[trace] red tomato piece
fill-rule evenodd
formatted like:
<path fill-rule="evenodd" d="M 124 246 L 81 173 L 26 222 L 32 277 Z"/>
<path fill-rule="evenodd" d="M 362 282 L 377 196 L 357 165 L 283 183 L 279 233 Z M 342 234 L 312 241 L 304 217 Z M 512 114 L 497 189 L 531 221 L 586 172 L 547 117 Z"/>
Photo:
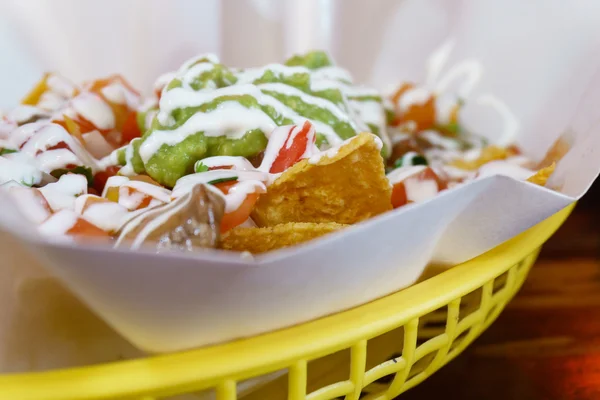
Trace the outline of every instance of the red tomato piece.
<path fill-rule="evenodd" d="M 225 214 L 222 219 L 220 228 L 222 234 L 245 222 L 249 218 L 255 204 L 259 196 L 257 193 L 252 193 L 247 195 L 245 199 L 240 206 L 235 211 Z M 230 181 L 228 182 L 224 182 L 214 185 L 218 188 L 225 194 L 228 194 L 230 189 L 238 183 L 237 181 Z"/>
<path fill-rule="evenodd" d="M 397 208 L 406 205 L 408 201 L 406 193 L 406 189 L 402 181 L 394 184 L 392 191 L 391 201 L 393 208 Z"/>
<path fill-rule="evenodd" d="M 225 194 L 228 194 L 230 189 L 238 183 L 238 181 L 236 180 L 234 181 L 230 181 L 218 183 L 214 185 L 214 186 L 220 190 Z"/>
<path fill-rule="evenodd" d="M 111 166 L 106 169 L 95 174 L 94 179 L 94 188 L 98 193 L 102 193 L 106 184 L 107 180 L 111 177 L 117 174 L 121 167 L 119 166 Z"/>
<path fill-rule="evenodd" d="M 239 208 L 234 211 L 230 213 L 226 213 L 223 217 L 221 223 L 221 233 L 224 233 L 231 229 L 235 228 L 243 223 L 249 218 L 255 204 L 258 199 L 258 193 L 247 194 L 246 198 Z"/>
<path fill-rule="evenodd" d="M 438 192 L 447 189 L 447 182 L 440 178 L 430 167 L 426 167 L 425 169 L 415 174 L 408 177 L 402 181 L 398 182 L 393 185 L 391 200 L 393 208 L 397 208 L 410 203 L 406 191 L 405 182 L 410 179 L 416 179 L 420 181 L 432 180 L 436 181 Z"/>
<path fill-rule="evenodd" d="M 78 218 L 76 222 L 66 233 L 70 235 L 82 236 L 91 237 L 108 237 L 109 234 L 96 226 L 81 218 Z"/>
<path fill-rule="evenodd" d="M 134 112 L 130 112 L 126 119 L 122 129 L 122 134 L 121 138 L 122 144 L 127 144 L 132 140 L 136 138 L 141 137 L 141 132 L 137 123 L 137 111 L 132 111 Z"/>
<path fill-rule="evenodd" d="M 142 193 L 132 188 L 127 188 L 128 190 L 128 195 L 131 196 L 135 195 L 137 191 L 137 193 L 141 193 L 143 196 L 142 200 L 135 210 L 139 210 L 148 207 L 151 202 L 153 199 L 153 197 Z"/>
<path fill-rule="evenodd" d="M 53 146 L 48 148 L 47 150 L 65 149 L 70 149 L 68 145 L 64 142 L 59 142 L 59 143 Z"/>
<path fill-rule="evenodd" d="M 133 188 L 125 186 L 121 186 L 119 189 L 119 195 L 118 202 L 127 208 L 131 211 L 139 210 L 148 207 L 153 199 L 153 197 L 137 190 Z"/>
<path fill-rule="evenodd" d="M 115 120 L 115 130 L 119 132 L 124 131 L 124 126 L 132 111 L 127 104 L 115 103 L 106 98 L 103 92 L 104 88 L 114 83 L 119 84 L 126 90 L 139 97 L 139 93 L 120 75 L 112 75 L 106 78 L 93 81 L 89 83 L 89 91 L 98 95 L 109 105 L 112 110 Z M 117 148 L 128 142 L 123 138 L 118 141 L 112 140 L 106 139 Z M 103 131 L 102 133 L 106 136 L 109 132 Z M 87 131 L 82 130 L 82 134 Z"/>
<path fill-rule="evenodd" d="M 394 120 L 391 125 L 395 127 L 407 122 L 414 122 L 417 126 L 417 131 L 421 131 L 433 127 L 435 123 L 436 110 L 435 109 L 435 97 L 431 96 L 424 104 L 413 104 L 403 113 L 398 112 Z M 414 85 L 410 83 L 405 83 L 393 94 L 392 99 L 393 103 L 397 105 L 402 96 L 408 91 L 414 88 Z"/>
<path fill-rule="evenodd" d="M 295 136 L 291 137 L 297 127 L 296 125 L 288 132 L 288 137 L 279 152 L 270 169 L 270 173 L 278 173 L 282 172 L 293 165 L 300 160 L 302 156 L 310 145 L 314 144 L 316 139 L 314 128 L 310 122 L 306 121 L 299 132 Z M 291 139 L 292 143 L 288 143 Z"/>
<path fill-rule="evenodd" d="M 69 146 L 64 142 L 62 141 L 57 144 L 46 149 L 46 151 L 61 149 L 66 149 L 70 150 Z M 37 150 L 36 155 L 38 155 L 42 153 L 43 152 L 40 148 L 40 150 Z"/>

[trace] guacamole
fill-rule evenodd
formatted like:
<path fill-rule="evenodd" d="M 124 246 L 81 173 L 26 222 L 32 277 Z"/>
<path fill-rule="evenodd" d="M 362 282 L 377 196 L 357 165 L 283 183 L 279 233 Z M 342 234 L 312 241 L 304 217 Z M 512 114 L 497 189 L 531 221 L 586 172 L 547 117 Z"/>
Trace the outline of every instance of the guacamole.
<path fill-rule="evenodd" d="M 234 70 L 223 65 L 213 56 L 201 57 L 186 63 L 167 86 L 162 95 L 157 115 L 141 138 L 132 142 L 125 158 L 129 171 L 144 172 L 163 185 L 171 188 L 179 178 L 193 172 L 195 162 L 207 157 L 222 155 L 252 157 L 264 150 L 271 131 L 277 126 L 302 123 L 306 118 L 312 122 L 317 133 L 317 145 L 321 148 L 332 146 L 363 131 L 372 131 L 384 140 L 384 156 L 388 153 L 385 113 L 381 98 L 375 90 L 354 85 L 346 71 L 334 66 L 328 56 L 322 52 L 312 52 L 305 55 L 291 57 L 285 64 L 271 64 L 261 68 Z"/>

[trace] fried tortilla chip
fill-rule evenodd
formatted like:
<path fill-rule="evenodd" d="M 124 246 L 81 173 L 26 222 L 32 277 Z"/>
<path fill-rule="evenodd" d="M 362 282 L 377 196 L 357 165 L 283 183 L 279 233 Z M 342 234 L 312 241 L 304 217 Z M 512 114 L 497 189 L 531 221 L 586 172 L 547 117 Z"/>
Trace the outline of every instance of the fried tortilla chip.
<path fill-rule="evenodd" d="M 567 131 L 556 140 L 551 147 L 547 152 L 543 160 L 538 164 L 538 168 L 542 169 L 550 166 L 554 163 L 559 162 L 567 153 L 571 148 L 574 140 L 573 137 L 573 132 Z"/>
<path fill-rule="evenodd" d="M 271 226 L 292 222 L 314 222 L 318 223 L 333 222 L 344 224 L 351 224 L 364 220 L 392 209 L 391 202 L 391 187 L 385 175 L 384 163 L 374 135 L 367 133 L 361 133 L 339 148 L 337 153 L 326 154 L 312 163 L 306 158 L 288 169 L 268 188 L 267 193 L 260 196 L 253 212 L 252 217 L 258 226 Z"/>
<path fill-rule="evenodd" d="M 541 186 L 545 186 L 548 180 L 554 171 L 556 166 L 554 161 L 552 164 L 539 170 L 532 176 L 526 180 L 530 182 Z"/>
<path fill-rule="evenodd" d="M 504 148 L 493 145 L 486 147 L 482 149 L 481 153 L 477 159 L 473 160 L 458 159 L 451 162 L 450 165 L 460 169 L 469 170 L 476 170 L 485 164 L 492 161 L 499 160 L 503 160 L 517 154 L 514 149 L 510 148 Z"/>
<path fill-rule="evenodd" d="M 238 251 L 247 251 L 254 254 L 262 253 L 280 248 L 292 246 L 300 243 L 308 241 L 343 228 L 348 225 L 334 223 L 287 223 L 268 227 L 258 228 L 238 227 L 231 230 L 223 235 L 221 245 L 223 249 Z"/>

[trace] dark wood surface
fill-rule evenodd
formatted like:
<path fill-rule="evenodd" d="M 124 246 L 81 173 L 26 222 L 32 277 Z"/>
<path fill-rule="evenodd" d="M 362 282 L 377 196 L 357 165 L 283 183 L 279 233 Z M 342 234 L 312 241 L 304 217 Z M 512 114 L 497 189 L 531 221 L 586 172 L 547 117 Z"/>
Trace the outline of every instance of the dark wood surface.
<path fill-rule="evenodd" d="M 590 194 L 581 201 L 573 214 L 547 244 L 522 289 L 492 326 L 462 354 L 422 384 L 398 398 L 402 400 L 430 399 L 489 400 L 596 400 L 600 397 L 600 185 L 596 184 Z"/>

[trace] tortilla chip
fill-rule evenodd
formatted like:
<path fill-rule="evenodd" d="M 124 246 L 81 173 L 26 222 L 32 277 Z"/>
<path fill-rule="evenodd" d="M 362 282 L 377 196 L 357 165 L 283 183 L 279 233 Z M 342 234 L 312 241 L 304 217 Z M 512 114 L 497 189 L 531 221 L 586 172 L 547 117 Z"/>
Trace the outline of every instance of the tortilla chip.
<path fill-rule="evenodd" d="M 373 134 L 361 133 L 338 149 L 337 154 L 325 155 L 313 165 L 306 158 L 288 169 L 268 188 L 267 193 L 260 196 L 252 215 L 253 220 L 260 226 L 271 226 L 292 222 L 313 222 L 317 223 L 334 222 L 342 224 L 351 224 L 364 220 L 392 209 L 391 202 L 391 187 L 385 175 L 384 163 Z"/>
<path fill-rule="evenodd" d="M 552 164 L 539 170 L 532 176 L 526 180 L 530 182 L 541 186 L 545 186 L 548 180 L 554 171 L 556 166 L 554 161 Z"/>
<path fill-rule="evenodd" d="M 505 148 L 493 145 L 486 147 L 482 149 L 481 153 L 477 159 L 473 160 L 458 159 L 451 162 L 450 165 L 460 169 L 469 170 L 476 170 L 485 164 L 492 161 L 499 160 L 503 160 L 517 154 L 514 149 L 509 148 Z"/>
<path fill-rule="evenodd" d="M 548 151 L 545 155 L 544 159 L 538 164 L 538 168 L 542 169 L 550 166 L 554 163 L 559 162 L 567 153 L 571 149 L 573 141 L 573 132 L 567 131 L 556 140 Z"/>
<path fill-rule="evenodd" d="M 302 243 L 346 227 L 346 225 L 334 223 L 289 223 L 277 225 L 272 227 L 255 228 L 241 227 L 235 228 L 223 235 L 221 245 L 223 249 L 238 251 L 247 251 L 254 254 L 265 252 Z"/>

